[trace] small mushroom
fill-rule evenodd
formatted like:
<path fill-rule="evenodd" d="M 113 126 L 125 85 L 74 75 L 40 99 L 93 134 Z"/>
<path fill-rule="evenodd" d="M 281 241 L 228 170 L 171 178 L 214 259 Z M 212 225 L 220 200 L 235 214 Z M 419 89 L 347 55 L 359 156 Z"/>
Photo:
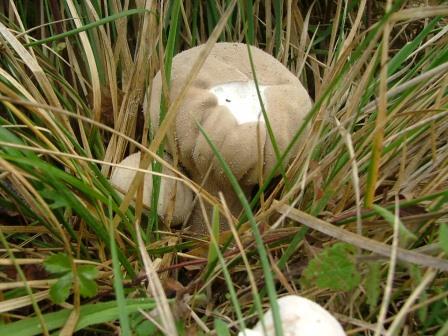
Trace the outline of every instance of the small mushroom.
<path fill-rule="evenodd" d="M 212 150 L 195 123 L 199 122 L 225 159 L 247 196 L 259 182 L 260 178 L 268 175 L 276 163 L 276 156 L 273 145 L 269 137 L 258 96 L 248 53 L 247 45 L 239 43 L 216 43 L 188 91 L 178 111 L 173 127 L 174 141 L 168 142 L 167 149 L 170 153 L 178 151 L 179 161 L 195 183 L 203 184 L 205 189 L 214 196 L 222 192 L 233 215 L 237 216 L 241 210 L 241 206 L 225 174 L 217 162 Z M 261 97 L 280 152 L 284 151 L 302 124 L 304 117 L 311 107 L 311 99 L 297 77 L 272 56 L 257 48 L 250 47 Z M 180 53 L 173 58 L 170 87 L 170 99 L 174 100 L 186 83 L 188 74 L 204 46 L 199 46 Z M 160 101 L 162 86 L 160 71 L 154 79 L 151 93 L 146 95 L 150 97 L 150 109 L 153 131 L 156 132 L 159 125 Z M 200 208 L 196 206 L 189 222 L 194 232 L 206 232 Z M 284 164 L 288 163 L 297 148 L 298 144 L 289 154 Z"/>
<path fill-rule="evenodd" d="M 175 177 L 174 173 L 165 167 L 163 167 L 162 172 L 165 176 L 161 178 L 160 192 L 158 201 L 157 212 L 160 217 L 164 219 L 170 216 L 170 212 L 172 212 L 172 220 L 171 224 L 175 225 L 182 224 L 191 211 L 193 200 L 193 194 L 191 190 L 187 188 L 184 184 L 167 176 Z M 136 173 L 134 170 L 118 167 L 113 172 L 110 179 L 112 185 L 122 192 L 127 192 Z M 149 208 L 151 205 L 153 179 L 153 174 L 145 174 L 143 192 L 143 204 Z M 119 165 L 135 168 L 139 168 L 141 153 L 137 152 L 125 158 Z M 169 157 L 165 157 L 165 160 L 170 161 Z"/>
<path fill-rule="evenodd" d="M 346 336 L 345 332 L 337 320 L 326 310 L 318 304 L 308 299 L 295 295 L 290 295 L 278 299 L 283 332 L 283 336 Z M 271 309 L 269 309 L 262 318 L 266 329 L 265 333 L 260 320 L 253 329 L 246 329 L 239 332 L 238 336 L 275 336 L 274 324 Z"/>

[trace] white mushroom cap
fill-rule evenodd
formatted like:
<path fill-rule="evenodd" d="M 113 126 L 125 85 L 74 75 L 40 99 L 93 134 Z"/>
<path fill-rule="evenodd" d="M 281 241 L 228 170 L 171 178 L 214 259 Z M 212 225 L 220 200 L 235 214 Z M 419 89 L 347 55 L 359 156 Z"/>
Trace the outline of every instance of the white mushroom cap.
<path fill-rule="evenodd" d="M 211 163 L 215 161 L 213 152 L 195 124 L 199 122 L 218 148 L 240 183 L 244 185 L 256 185 L 259 180 L 259 165 L 258 148 L 261 147 L 263 154 L 263 176 L 269 174 L 276 162 L 276 156 L 265 126 L 256 89 L 246 44 L 236 43 L 216 43 L 191 86 L 177 113 L 174 129 L 175 139 L 181 162 L 193 179 L 197 176 L 201 177 L 205 175 Z M 271 55 L 255 47 L 250 47 L 262 100 L 280 151 L 284 151 L 301 125 L 306 114 L 311 108 L 311 99 L 297 77 Z M 175 56 L 172 64 L 170 88 L 170 99 L 174 100 L 186 83 L 188 74 L 204 46 L 202 45 L 182 52 Z M 154 79 L 150 98 L 150 112 L 154 131 L 159 126 L 160 100 L 162 86 L 160 71 Z M 211 178 L 221 185 L 227 185 L 228 181 L 218 164 L 214 164 Z M 287 160 L 295 154 L 292 150 Z"/>
<path fill-rule="evenodd" d="M 318 304 L 308 299 L 294 295 L 290 295 L 278 299 L 284 336 L 346 336 L 345 332 L 337 320 L 326 310 Z M 263 318 L 267 333 L 263 333 L 263 329 L 260 320 L 252 330 L 248 329 L 240 332 L 237 336 L 242 336 L 245 334 L 248 336 L 275 336 L 274 324 L 271 310 L 270 308 L 265 314 Z"/>
<path fill-rule="evenodd" d="M 191 190 L 187 188 L 184 184 L 171 178 L 165 177 L 161 178 L 160 192 L 158 202 L 157 212 L 160 217 L 166 218 L 171 210 L 173 212 L 172 225 L 181 224 L 191 211 L 193 200 L 193 194 Z M 111 183 L 122 192 L 127 192 L 137 171 L 123 168 L 115 168 L 110 179 Z M 148 207 L 151 207 L 152 187 L 153 174 L 145 174 L 144 180 L 143 199 L 143 204 Z M 141 153 L 137 152 L 125 158 L 119 165 L 135 168 L 139 168 Z M 163 167 L 162 172 L 164 175 L 175 176 L 171 171 Z"/>

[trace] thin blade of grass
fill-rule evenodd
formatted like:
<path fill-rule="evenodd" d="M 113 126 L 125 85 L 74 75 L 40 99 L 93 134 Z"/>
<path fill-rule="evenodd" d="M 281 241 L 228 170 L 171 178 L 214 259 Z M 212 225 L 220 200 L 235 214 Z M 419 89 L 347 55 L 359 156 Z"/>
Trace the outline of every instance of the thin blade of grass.
<path fill-rule="evenodd" d="M 163 122 L 169 106 L 169 95 L 172 63 L 175 50 L 175 43 L 179 33 L 178 28 L 181 3 L 180 0 L 177 0 L 171 3 L 171 14 L 168 39 L 164 55 L 164 64 L 163 62 L 164 70 L 162 72 L 164 80 L 163 81 L 162 86 L 167 88 L 168 92 L 162 89 L 159 117 L 159 123 Z M 158 231 L 158 218 L 157 211 L 160 193 L 161 178 L 155 174 L 153 177 L 153 185 L 151 201 L 151 208 L 152 210 L 150 218 L 150 222 L 147 229 L 147 237 L 152 230 Z M 162 167 L 160 163 L 156 161 L 152 166 L 153 171 L 160 173 L 162 171 Z M 157 150 L 157 155 L 163 157 L 164 153 L 164 144 L 162 142 Z M 154 239 L 158 239 L 157 233 Z"/>
<path fill-rule="evenodd" d="M 81 32 L 112 22 L 121 18 L 138 14 L 146 13 L 146 9 L 142 8 L 138 8 L 124 11 L 101 19 L 95 22 L 89 23 L 80 27 L 76 29 L 70 30 L 60 34 L 54 35 L 48 38 L 32 42 L 25 45 L 27 47 L 32 47 L 37 46 L 55 41 L 61 39 L 75 35 L 79 34 Z"/>
<path fill-rule="evenodd" d="M 112 213 L 111 200 L 109 200 L 109 218 L 111 223 L 109 226 L 109 234 L 111 254 L 113 271 L 114 279 L 114 287 L 120 324 L 120 331 L 122 335 L 127 336 L 132 335 L 130 327 L 129 318 L 126 304 L 127 304 L 124 293 L 122 281 L 122 273 L 120 267 L 120 263 L 118 257 L 116 244 L 115 239 L 115 229 L 112 224 Z"/>
<path fill-rule="evenodd" d="M 76 330 L 80 330 L 89 326 L 102 323 L 115 321 L 119 316 L 119 312 L 116 301 L 110 301 L 84 305 L 80 308 L 80 315 Z M 20 321 L 0 326 L 0 333 L 3 335 L 30 336 L 39 335 L 42 331 L 39 324 L 39 320 L 35 317 L 31 317 Z M 57 312 L 50 313 L 43 315 L 44 319 L 49 331 L 52 331 L 63 326 L 65 322 L 71 313 L 71 309 L 64 309 Z M 152 309 L 155 305 L 153 300 L 147 299 L 130 299 L 126 301 L 126 309 L 128 314 L 136 312 L 140 309 Z"/>
<path fill-rule="evenodd" d="M 272 311 L 275 331 L 277 335 L 282 335 L 282 325 L 275 287 L 275 283 L 272 274 L 272 272 L 267 254 L 258 226 L 248 201 L 236 178 L 233 174 L 230 168 L 216 147 L 210 139 L 201 125 L 197 122 L 197 126 L 211 148 L 215 156 L 218 160 L 240 202 L 249 221 L 255 239 L 257 250 L 259 254 L 265 280 L 268 295 Z"/>

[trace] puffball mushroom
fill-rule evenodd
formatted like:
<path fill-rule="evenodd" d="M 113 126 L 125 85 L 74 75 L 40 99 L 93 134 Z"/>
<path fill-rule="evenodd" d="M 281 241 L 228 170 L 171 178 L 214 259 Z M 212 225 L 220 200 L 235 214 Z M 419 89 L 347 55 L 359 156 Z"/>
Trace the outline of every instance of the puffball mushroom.
<path fill-rule="evenodd" d="M 158 200 L 157 213 L 163 219 L 167 217 L 172 210 L 172 224 L 175 225 L 181 224 L 190 213 L 193 201 L 193 193 L 181 182 L 168 177 L 163 176 L 161 179 L 160 191 Z M 118 167 L 113 172 L 110 179 L 111 183 L 118 189 L 124 192 L 127 192 L 133 179 L 136 174 L 135 170 Z M 145 174 L 143 190 L 143 204 L 149 208 L 151 205 L 153 179 L 153 174 Z M 125 158 L 119 165 L 135 168 L 139 168 L 141 153 L 137 152 Z M 165 167 L 162 168 L 162 174 L 174 177 L 174 173 Z M 169 161 L 168 157 L 164 158 Z"/>
<path fill-rule="evenodd" d="M 326 310 L 318 304 L 308 299 L 295 295 L 290 295 L 278 299 L 283 332 L 283 336 L 346 336 L 345 332 L 337 320 Z M 275 336 L 274 324 L 271 309 L 269 309 L 262 318 L 266 329 L 265 334 L 260 320 L 253 329 L 246 329 L 238 333 L 238 336 Z"/>
<path fill-rule="evenodd" d="M 250 63 L 247 45 L 239 43 L 216 43 L 190 87 L 177 112 L 176 118 L 173 124 L 174 142 L 168 142 L 166 149 L 170 152 L 178 151 L 180 164 L 186 169 L 193 181 L 204 186 L 207 191 L 215 196 L 222 192 L 233 215 L 238 216 L 241 206 L 223 170 L 219 165 L 211 148 L 197 127 L 197 121 L 203 128 L 226 161 L 246 195 L 258 184 L 260 176 L 265 177 L 269 174 L 276 163 L 276 157 L 272 143 L 268 135 Z M 311 99 L 297 77 L 273 57 L 260 49 L 250 46 L 251 52 L 262 101 L 280 152 L 284 151 L 301 125 L 306 114 L 311 109 Z M 173 58 L 170 87 L 170 101 L 174 100 L 186 83 L 189 72 L 204 47 L 203 45 L 179 53 Z M 159 127 L 160 103 L 162 87 L 161 72 L 154 77 L 150 99 L 150 110 L 153 132 Z M 195 232 L 206 232 L 200 208 L 196 206 L 189 222 Z M 297 144 L 286 158 L 285 165 L 294 154 Z M 210 168 L 209 177 L 205 179 Z"/>

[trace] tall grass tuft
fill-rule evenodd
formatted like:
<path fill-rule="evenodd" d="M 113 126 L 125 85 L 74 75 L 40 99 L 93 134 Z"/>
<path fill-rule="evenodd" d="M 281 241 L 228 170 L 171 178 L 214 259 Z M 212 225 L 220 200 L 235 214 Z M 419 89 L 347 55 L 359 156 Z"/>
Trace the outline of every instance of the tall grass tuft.
<path fill-rule="evenodd" d="M 285 1 L 275 0 L 165 1 L 147 0 L 125 1 L 31 1 L 18 0 L 0 3 L 0 335 L 80 334 L 169 335 L 235 334 L 256 322 L 268 306 L 272 307 L 277 335 L 283 333 L 276 298 L 288 293 L 306 296 L 323 305 L 341 321 L 348 335 L 445 335 L 448 329 L 448 279 L 448 7 L 444 1 Z M 172 60 L 177 53 L 200 44 L 207 44 L 189 74 L 194 78 L 215 43 L 221 41 L 243 42 L 257 46 L 277 58 L 303 83 L 315 102 L 285 153 L 276 148 L 277 166 L 250 199 L 246 198 L 219 152 L 219 146 L 208 141 L 245 210 L 238 219 L 229 215 L 225 200 L 213 198 L 162 158 L 165 139 L 190 82 L 172 102 L 168 98 Z M 208 220 L 210 236 L 191 235 L 186 229 L 166 227 L 157 215 L 160 177 L 155 173 L 151 208 L 143 205 L 142 183 L 145 170 L 161 171 L 162 166 L 168 167 L 205 202 L 214 208 L 214 216 Z M 144 153 L 130 190 L 121 198 L 107 179 L 123 157 L 138 150 Z M 164 91 L 160 110 L 161 128 L 152 135 L 144 97 L 159 69 L 163 73 Z M 226 219 L 231 230 L 219 233 L 219 220 Z M 294 148 L 292 163 L 283 161 Z M 275 145 L 276 134 L 270 128 L 269 136 Z"/>

